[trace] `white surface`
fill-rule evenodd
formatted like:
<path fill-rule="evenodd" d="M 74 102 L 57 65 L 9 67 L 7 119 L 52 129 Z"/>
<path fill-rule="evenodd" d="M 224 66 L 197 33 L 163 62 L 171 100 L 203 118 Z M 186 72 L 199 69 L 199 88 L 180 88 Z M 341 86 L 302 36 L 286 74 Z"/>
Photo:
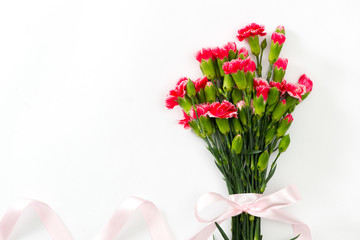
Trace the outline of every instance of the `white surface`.
<path fill-rule="evenodd" d="M 293 113 L 295 119 L 291 131 L 292 143 L 287 153 L 281 157 L 277 172 L 268 189 L 270 193 L 290 184 L 296 184 L 304 199 L 288 209 L 311 227 L 314 239 L 357 239 L 360 222 L 359 189 L 359 116 L 358 93 L 360 89 L 359 68 L 359 4 L 355 1 L 189 1 L 64 1 L 1 1 L 0 6 L 0 193 L 0 216 L 17 197 L 28 197 L 45 201 L 59 213 L 76 240 L 91 239 L 101 228 L 117 205 L 127 196 L 134 195 L 154 201 L 163 212 L 176 239 L 186 239 L 204 226 L 196 222 L 192 209 L 199 196 L 208 191 L 226 193 L 223 181 L 203 143 L 176 123 L 181 116 L 180 110 L 168 111 L 164 105 L 165 96 L 180 76 L 199 77 L 200 71 L 193 54 L 202 47 L 221 45 L 229 41 L 236 41 L 236 31 L 249 22 L 264 23 L 269 33 L 280 23 L 286 27 L 287 40 L 281 55 L 289 59 L 287 79 L 295 82 L 301 73 L 306 73 L 314 82 L 313 94 Z M 20 222 L 12 239 L 49 239 L 35 216 L 30 211 Z M 264 240 L 290 239 L 292 227 L 264 220 L 263 228 Z M 144 222 L 139 214 L 128 226 L 121 239 L 149 239 Z"/>

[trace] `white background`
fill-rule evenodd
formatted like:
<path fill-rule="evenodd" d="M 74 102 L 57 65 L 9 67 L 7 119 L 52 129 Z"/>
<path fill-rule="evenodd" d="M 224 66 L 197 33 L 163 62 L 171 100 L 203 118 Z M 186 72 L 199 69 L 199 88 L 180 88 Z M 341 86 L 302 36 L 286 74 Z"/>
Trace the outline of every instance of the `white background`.
<path fill-rule="evenodd" d="M 285 26 L 287 39 L 281 55 L 290 59 L 286 79 L 295 82 L 302 73 L 306 73 L 314 82 L 313 92 L 295 111 L 291 130 L 292 144 L 280 160 L 277 172 L 266 192 L 272 192 L 295 183 L 304 199 L 288 209 L 311 227 L 314 239 L 358 239 L 360 222 L 359 171 L 360 167 L 359 140 L 359 59 L 360 15 L 357 1 L 170 1 L 162 0 L 144 1 L 89 1 L 71 0 L 46 1 L 0 1 L 0 216 L 16 198 L 27 197 L 45 201 L 59 213 L 75 239 L 89 240 L 100 230 L 120 202 L 131 194 L 151 200 L 161 209 L 175 238 L 179 240 L 187 239 L 203 226 L 194 219 L 193 206 L 203 193 L 210 191 L 226 194 L 225 185 L 202 141 L 189 131 L 184 130 L 176 121 L 183 116 L 178 109 L 169 112 L 164 105 L 165 96 L 180 77 L 187 76 L 196 79 L 201 73 L 193 56 L 199 48 L 222 45 L 229 41 L 236 41 L 237 30 L 248 23 L 255 22 L 264 24 L 270 34 L 279 23 Z M 20 221 L 11 239 L 50 239 L 35 214 L 30 211 Z M 287 239 L 291 238 L 291 226 L 264 220 L 263 225 L 264 240 Z M 138 213 L 118 239 L 150 239 L 144 222 Z"/>

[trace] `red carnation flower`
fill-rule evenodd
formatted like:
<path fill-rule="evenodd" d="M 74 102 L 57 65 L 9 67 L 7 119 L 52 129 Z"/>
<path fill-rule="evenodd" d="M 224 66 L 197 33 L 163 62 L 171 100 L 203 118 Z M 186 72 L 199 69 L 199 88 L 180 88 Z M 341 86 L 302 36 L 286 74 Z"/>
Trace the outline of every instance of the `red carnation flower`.
<path fill-rule="evenodd" d="M 291 97 L 296 98 L 300 101 L 302 100 L 302 95 L 306 93 L 306 87 L 304 85 L 291 83 L 287 83 L 286 86 L 287 92 Z"/>
<path fill-rule="evenodd" d="M 276 62 L 274 63 L 274 67 L 278 68 L 278 69 L 282 68 L 285 71 L 287 67 L 288 63 L 288 59 L 284 58 L 278 58 Z"/>
<path fill-rule="evenodd" d="M 280 83 L 281 82 L 270 81 L 269 85 L 271 86 L 269 87 L 275 87 L 279 90 L 281 95 L 284 95 L 286 92 L 286 80 L 284 80 Z"/>
<path fill-rule="evenodd" d="M 196 113 L 193 107 L 190 110 L 190 117 L 193 119 L 197 119 L 197 115 L 198 117 L 203 116 L 208 116 L 209 114 L 209 103 L 206 103 L 198 105 L 196 107 Z"/>
<path fill-rule="evenodd" d="M 272 40 L 274 44 L 277 43 L 281 46 L 285 41 L 286 39 L 285 35 L 281 33 L 275 32 L 274 32 L 271 37 Z"/>
<path fill-rule="evenodd" d="M 247 49 L 244 47 L 240 48 L 238 51 L 238 55 L 243 54 L 245 59 L 247 57 L 248 57 L 249 54 L 248 53 Z"/>
<path fill-rule="evenodd" d="M 196 59 L 201 63 L 202 60 L 204 59 L 206 61 L 211 58 L 214 58 L 212 50 L 209 48 L 204 48 L 200 50 L 195 54 Z"/>
<path fill-rule="evenodd" d="M 187 115 L 183 110 L 184 119 L 179 120 L 178 122 L 179 124 L 184 126 L 185 129 L 189 129 L 190 127 L 189 122 L 191 119 L 189 115 Z"/>
<path fill-rule="evenodd" d="M 237 117 L 237 108 L 231 103 L 225 100 L 221 103 L 217 102 L 211 104 L 209 108 L 209 115 L 210 117 L 221 118 L 228 118 Z"/>
<path fill-rule="evenodd" d="M 254 88 L 257 88 L 259 86 L 269 86 L 268 82 L 265 80 L 261 78 L 254 78 Z"/>
<path fill-rule="evenodd" d="M 312 91 L 313 83 L 304 73 L 300 78 L 299 77 L 298 83 L 304 86 L 305 86 L 306 90 L 305 89 L 306 94 L 307 92 L 311 92 Z"/>
<path fill-rule="evenodd" d="M 175 89 L 169 91 L 169 93 L 166 98 L 166 107 L 169 109 L 173 109 L 176 105 L 177 107 L 178 103 L 177 101 L 179 97 L 184 97 L 186 93 L 186 87 L 188 80 L 188 78 L 184 77 L 182 78 L 180 78 L 176 85 Z"/>
<path fill-rule="evenodd" d="M 213 54 L 213 56 L 217 58 L 222 60 L 223 59 L 226 57 L 228 57 L 228 51 L 226 49 L 218 47 L 214 47 L 216 48 L 212 48 L 211 50 Z"/>
<path fill-rule="evenodd" d="M 250 59 L 250 58 L 251 57 L 247 58 L 243 61 L 244 65 L 244 71 L 245 73 L 249 71 L 252 73 L 255 72 L 256 68 L 256 66 L 255 62 Z"/>
<path fill-rule="evenodd" d="M 201 91 L 199 90 L 205 88 L 205 87 L 208 82 L 208 80 L 206 76 L 203 77 L 199 78 L 194 82 L 196 90 L 196 92 Z"/>
<path fill-rule="evenodd" d="M 237 38 L 240 40 L 238 41 L 242 41 L 247 38 L 251 36 L 254 36 L 258 35 L 263 36 L 267 34 L 264 32 L 265 28 L 263 25 L 259 25 L 255 23 L 251 23 L 245 27 L 239 30 L 238 29 L 238 34 Z"/>

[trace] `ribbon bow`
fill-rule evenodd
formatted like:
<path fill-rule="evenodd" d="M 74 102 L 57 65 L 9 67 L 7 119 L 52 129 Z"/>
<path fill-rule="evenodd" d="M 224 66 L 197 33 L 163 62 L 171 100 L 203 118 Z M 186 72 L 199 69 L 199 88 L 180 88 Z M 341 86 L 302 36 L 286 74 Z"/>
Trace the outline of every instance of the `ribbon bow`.
<path fill-rule="evenodd" d="M 295 236 L 300 234 L 298 240 L 312 240 L 309 227 L 284 211 L 280 209 L 290 205 L 301 199 L 301 198 L 294 184 L 270 195 L 256 194 L 250 193 L 230 195 L 228 199 L 219 194 L 215 193 L 207 193 L 200 198 L 195 208 L 195 215 L 199 222 L 210 223 L 190 240 L 200 240 L 209 239 L 209 238 L 217 228 L 215 222 L 220 224 L 227 219 L 241 214 L 242 213 L 247 213 L 254 216 L 290 224 L 292 225 Z M 211 219 L 207 219 L 200 216 L 200 211 L 210 207 L 221 202 L 225 202 L 229 207 L 221 213 Z"/>

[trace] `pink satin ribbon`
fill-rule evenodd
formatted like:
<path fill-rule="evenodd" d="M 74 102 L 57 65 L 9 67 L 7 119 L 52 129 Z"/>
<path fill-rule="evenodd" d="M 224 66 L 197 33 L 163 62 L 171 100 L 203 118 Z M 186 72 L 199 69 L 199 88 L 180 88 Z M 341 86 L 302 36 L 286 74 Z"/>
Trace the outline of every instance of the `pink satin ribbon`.
<path fill-rule="evenodd" d="M 147 223 L 152 239 L 161 240 L 169 240 L 173 239 L 161 214 L 157 207 L 152 202 L 136 197 L 129 197 L 123 202 L 113 214 L 108 222 L 100 233 L 95 238 L 95 240 L 114 240 L 126 223 L 137 210 L 141 211 Z M 65 226 L 57 214 L 46 204 L 37 200 L 25 199 L 20 199 L 14 203 L 7 211 L 0 222 L 0 240 L 8 240 L 19 218 L 28 208 L 32 208 L 37 214 L 47 230 L 52 240 L 73 240 L 73 239 Z"/>
<path fill-rule="evenodd" d="M 301 234 L 298 240 L 311 240 L 311 236 L 309 227 L 280 209 L 301 199 L 294 185 L 290 186 L 279 191 L 269 195 L 255 194 L 242 194 L 230 195 L 228 199 L 216 193 L 208 193 L 200 198 L 196 206 L 195 213 L 197 218 L 200 222 L 209 223 L 206 227 L 189 240 L 207 240 L 213 233 L 216 229 L 215 222 L 220 224 L 227 219 L 245 212 L 255 216 L 291 224 L 295 235 Z M 95 238 L 95 240 L 114 240 L 126 223 L 137 210 L 141 211 L 144 217 L 153 240 L 169 240 L 173 239 L 161 214 L 157 207 L 151 202 L 135 197 L 129 197 L 119 206 L 101 232 Z M 56 213 L 46 204 L 36 200 L 24 199 L 20 199 L 8 209 L 0 222 L 0 240 L 8 240 L 16 224 L 18 219 L 24 211 L 30 208 L 34 209 L 50 235 L 52 240 L 72 240 L 72 237 L 63 223 Z M 228 205 L 228 209 L 211 219 L 206 219 L 200 216 L 200 211 L 220 202 L 224 202 Z"/>
<path fill-rule="evenodd" d="M 308 226 L 280 209 L 290 205 L 301 199 L 300 195 L 294 185 L 292 185 L 269 195 L 246 193 L 248 194 L 242 194 L 230 195 L 228 199 L 216 193 L 207 193 L 200 198 L 196 206 L 195 211 L 196 218 L 201 222 L 211 223 L 189 240 L 201 240 L 208 239 L 216 229 L 215 221 L 220 224 L 227 219 L 245 212 L 254 216 L 268 219 L 292 225 L 295 236 L 300 235 L 298 240 L 311 240 L 311 234 Z M 220 202 L 225 202 L 228 206 L 228 208 L 220 214 L 210 219 L 206 219 L 200 216 L 200 212 Z"/>

